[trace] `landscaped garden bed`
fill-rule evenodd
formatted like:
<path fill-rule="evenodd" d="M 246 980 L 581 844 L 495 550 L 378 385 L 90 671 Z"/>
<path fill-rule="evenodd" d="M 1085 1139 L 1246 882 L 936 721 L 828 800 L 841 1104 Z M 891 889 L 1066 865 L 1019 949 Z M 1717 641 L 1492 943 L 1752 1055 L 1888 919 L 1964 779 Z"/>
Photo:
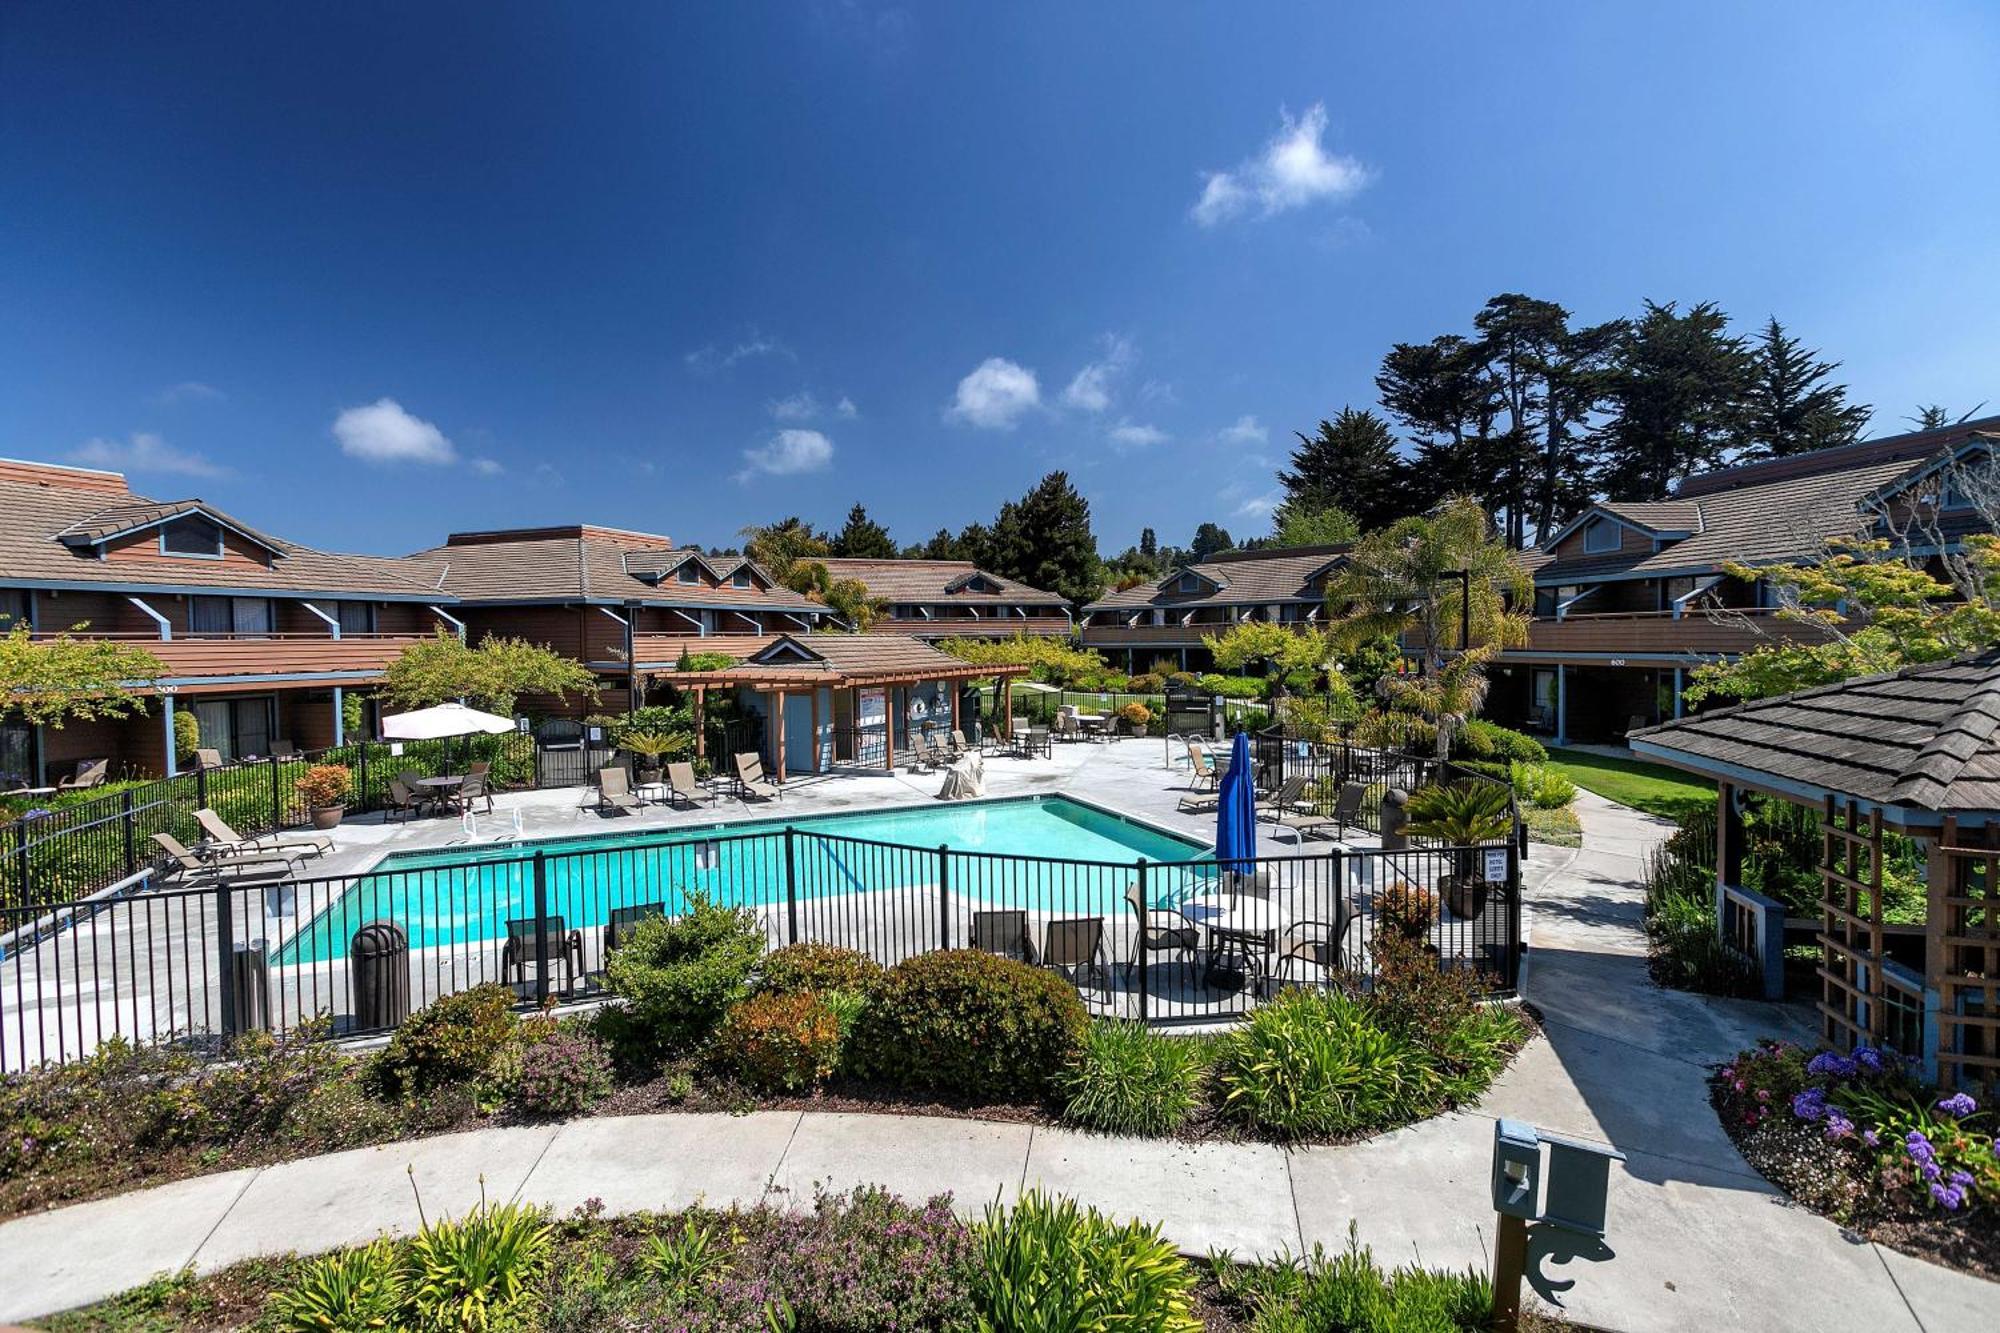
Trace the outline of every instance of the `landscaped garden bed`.
<path fill-rule="evenodd" d="M 1945 1093 L 1923 1084 L 1893 1052 L 1860 1046 L 1850 1056 L 1824 1051 L 1815 1054 L 1788 1043 L 1766 1041 L 1722 1066 L 1711 1080 L 1712 1099 L 1722 1124 L 1747 1161 L 1799 1203 L 1875 1241 L 1926 1259 L 1991 1278 L 2000 1278 L 2000 1158 L 1996 1158 L 1992 1113 L 1967 1093 Z"/>
<path fill-rule="evenodd" d="M 352 1328 L 508 1329 L 518 1333 L 597 1333 L 601 1330 L 664 1329 L 744 1333 L 1004 1330 L 1008 1333 L 1192 1333 L 1201 1330 L 1445 1333 L 1488 1328 L 1493 1300 L 1484 1274 L 1402 1268 L 1386 1272 L 1362 1246 L 1253 1267 L 1220 1255 L 1199 1262 L 1179 1256 L 1153 1225 L 1114 1221 L 1071 1201 L 1032 1193 L 1008 1210 L 991 1206 L 973 1223 L 957 1218 L 947 1197 L 915 1205 L 866 1187 L 789 1210 L 766 1206 L 607 1218 L 588 1206 L 560 1219 L 521 1205 L 487 1205 L 459 1218 L 433 1218 L 419 1234 L 311 1258 L 290 1256 L 246 1262 L 209 1276 L 173 1275 L 95 1306 L 37 1322 L 60 1333 L 127 1333 L 171 1329 L 299 1331 Z"/>
<path fill-rule="evenodd" d="M 1344 978 L 1328 989 L 1285 991 L 1228 1033 L 1189 1037 L 1089 1017 L 1073 986 L 1054 972 L 964 949 L 920 955 L 887 970 L 854 951 L 807 944 L 764 954 L 763 933 L 747 913 L 698 904 L 683 917 L 645 922 L 611 957 L 606 983 L 616 999 L 590 1015 L 518 1017 L 511 991 L 488 984 L 441 1000 L 407 1020 L 380 1052 L 351 1055 L 322 1040 L 324 1028 L 241 1038 L 225 1062 L 204 1063 L 186 1050 L 108 1042 L 83 1062 L 0 1078 L 0 1217 L 185 1177 L 498 1122 L 681 1110 L 819 1109 L 950 1115 L 1063 1124 L 1114 1133 L 1180 1138 L 1345 1142 L 1393 1129 L 1475 1100 L 1534 1030 L 1523 1010 L 1482 1003 L 1476 974 L 1444 969 L 1416 943 L 1387 932 L 1375 942 L 1374 979 Z"/>

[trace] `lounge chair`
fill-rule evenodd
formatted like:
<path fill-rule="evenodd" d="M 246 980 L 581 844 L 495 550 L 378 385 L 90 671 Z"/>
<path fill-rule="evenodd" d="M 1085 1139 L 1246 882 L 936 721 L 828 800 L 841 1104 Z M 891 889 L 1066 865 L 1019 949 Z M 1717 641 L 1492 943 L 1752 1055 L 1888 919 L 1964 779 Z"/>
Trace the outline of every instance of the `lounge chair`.
<path fill-rule="evenodd" d="M 1143 966 L 1147 952 L 1173 951 L 1181 954 L 1184 962 L 1191 971 L 1193 958 L 1199 951 L 1200 937 L 1199 928 L 1177 913 L 1147 906 L 1142 900 L 1138 882 L 1129 884 L 1125 896 L 1137 919 L 1136 958 L 1126 963 L 1128 979 L 1134 966 Z"/>
<path fill-rule="evenodd" d="M 1190 741 L 1187 746 L 1190 760 L 1190 777 L 1187 790 L 1177 804 L 1178 811 L 1189 812 L 1215 808 L 1219 801 L 1219 784 L 1215 763 L 1204 747 L 1196 742 Z"/>
<path fill-rule="evenodd" d="M 1268 800 L 1259 806 L 1256 813 L 1259 820 L 1275 820 L 1285 813 L 1295 813 L 1300 805 L 1308 779 L 1302 775 L 1295 775 L 1284 780 Z"/>
<path fill-rule="evenodd" d="M 1350 921 L 1350 914 L 1344 902 L 1337 906 L 1334 922 L 1310 920 L 1295 922 L 1286 927 L 1278 952 L 1278 976 L 1281 981 L 1301 964 L 1318 968 L 1328 977 L 1343 967 L 1343 943 Z"/>
<path fill-rule="evenodd" d="M 1026 912 L 1021 910 L 989 910 L 973 912 L 972 916 L 970 948 L 997 954 L 1032 964 L 1037 961 L 1038 955 L 1029 932 Z"/>
<path fill-rule="evenodd" d="M 186 887 L 231 885 L 254 886 L 289 881 L 296 872 L 296 858 L 273 855 L 243 856 L 224 856 L 206 861 L 167 832 L 148 835 L 165 853 L 179 874 L 181 884 Z"/>
<path fill-rule="evenodd" d="M 598 798 L 595 807 L 600 811 L 613 810 L 636 811 L 641 808 L 641 801 L 631 788 L 629 771 L 621 766 L 613 766 L 602 768 L 598 774 Z"/>
<path fill-rule="evenodd" d="M 71 777 L 59 780 L 55 789 L 57 793 L 94 788 L 103 784 L 107 778 L 109 760 L 94 758 L 79 761 Z"/>
<path fill-rule="evenodd" d="M 276 758 L 296 758 L 299 752 L 294 742 L 280 739 L 271 741 L 270 756 Z"/>
<path fill-rule="evenodd" d="M 629 941 L 637 927 L 643 921 L 656 918 L 665 919 L 665 902 L 654 901 L 646 903 L 612 908 L 603 936 L 603 947 L 607 955 Z"/>
<path fill-rule="evenodd" d="M 925 773 L 939 766 L 934 757 L 928 743 L 921 733 L 912 732 L 907 738 L 904 750 L 905 760 L 911 773 Z"/>
<path fill-rule="evenodd" d="M 273 834 L 248 837 L 241 836 L 213 810 L 204 808 L 194 811 L 194 817 L 204 832 L 220 849 L 244 852 L 294 850 L 305 856 L 321 856 L 333 850 L 335 845 L 330 837 L 318 833 L 289 838 Z"/>
<path fill-rule="evenodd" d="M 1095 970 L 1102 984 L 1106 969 L 1105 938 L 1105 920 L 1101 916 L 1053 920 L 1045 928 L 1041 964 L 1064 973 L 1067 978 L 1081 989 L 1080 974 L 1087 968 Z"/>
<path fill-rule="evenodd" d="M 506 923 L 507 937 L 501 953 L 502 984 L 527 984 L 531 967 L 537 967 L 542 960 L 552 961 L 550 953 L 560 958 L 565 974 L 563 991 L 574 990 L 577 975 L 584 970 L 584 956 L 582 936 L 580 930 L 566 929 L 566 921 L 560 914 L 541 918 L 509 919 Z M 537 957 L 538 938 L 545 941 L 548 952 Z"/>
<path fill-rule="evenodd" d="M 970 744 L 961 729 L 954 728 L 949 732 L 949 736 L 953 751 L 956 756 L 963 756 L 978 752 L 980 748 Z"/>
<path fill-rule="evenodd" d="M 1328 814 L 1296 811 L 1280 812 L 1274 821 L 1279 827 L 1293 830 L 1301 844 L 1307 837 L 1325 837 L 1337 839 L 1343 835 L 1346 827 L 1357 819 L 1367 789 L 1361 783 L 1347 783 L 1342 786 L 1333 811 Z"/>
<path fill-rule="evenodd" d="M 713 799 L 702 787 L 694 772 L 692 764 L 686 761 L 673 761 L 666 765 L 666 787 L 670 804 L 676 800 L 685 801 L 691 808 L 696 806 L 706 797 Z"/>
<path fill-rule="evenodd" d="M 761 756 L 754 752 L 741 752 L 732 756 L 739 796 L 761 800 L 774 800 L 782 797 L 781 789 L 769 781 L 762 767 Z"/>
<path fill-rule="evenodd" d="M 204 747 L 195 749 L 196 767 L 204 769 L 220 768 L 224 766 L 219 749 Z"/>

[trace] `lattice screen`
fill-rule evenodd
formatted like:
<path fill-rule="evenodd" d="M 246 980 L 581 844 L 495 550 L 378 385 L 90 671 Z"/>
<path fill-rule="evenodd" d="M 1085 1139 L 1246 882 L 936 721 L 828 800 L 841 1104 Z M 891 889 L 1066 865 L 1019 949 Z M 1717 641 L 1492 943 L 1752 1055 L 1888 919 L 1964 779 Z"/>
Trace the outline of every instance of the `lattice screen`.
<path fill-rule="evenodd" d="M 1878 810 L 1863 819 L 1856 803 L 1850 801 L 1843 817 L 1835 798 L 1827 797 L 1822 810 L 1821 966 L 1822 994 L 1820 1006 L 1823 1039 L 1835 1049 L 1847 1049 L 1858 1042 L 1881 1043 L 1884 1033 L 1882 961 L 1885 954 L 1881 884 L 1882 821 Z"/>
<path fill-rule="evenodd" d="M 1940 1081 L 1949 1086 L 1961 1081 L 1984 1085 L 1990 1091 L 2000 1086 L 2000 848 L 1991 827 L 1961 829 L 1954 820 L 1947 820 L 1939 852 L 1943 874 L 1934 861 L 1927 912 L 1929 984 L 1939 992 L 1938 1051 Z"/>

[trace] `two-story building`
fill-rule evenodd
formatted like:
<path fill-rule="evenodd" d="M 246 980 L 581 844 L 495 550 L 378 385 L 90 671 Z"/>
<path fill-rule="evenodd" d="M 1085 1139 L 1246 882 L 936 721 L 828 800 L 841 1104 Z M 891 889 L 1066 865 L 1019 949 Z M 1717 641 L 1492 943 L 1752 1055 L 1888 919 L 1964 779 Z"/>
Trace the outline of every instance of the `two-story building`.
<path fill-rule="evenodd" d="M 165 666 L 142 716 L 33 728 L 0 712 L 0 773 L 30 785 L 54 781 L 88 759 L 109 759 L 114 772 L 173 773 L 182 759 L 173 741 L 176 711 L 191 712 L 199 724 L 200 744 L 229 759 L 270 753 L 280 741 L 305 749 L 337 744 L 343 737 L 343 691 L 373 685 L 403 648 L 449 620 L 449 599 L 397 560 L 320 551 L 261 532 L 201 499 L 159 501 L 133 492 L 117 472 L 0 459 L 0 628 L 26 624 L 37 638 L 66 632 L 130 642 L 151 652 Z"/>
<path fill-rule="evenodd" d="M 1186 670 L 1208 670 L 1213 662 L 1202 641 L 1244 621 L 1270 621 L 1306 629 L 1323 627 L 1326 580 L 1344 561 L 1345 546 L 1318 546 L 1283 549 L 1224 552 L 1178 570 L 1163 579 L 1108 593 L 1084 607 L 1079 633 L 1084 646 L 1103 652 L 1111 663 L 1141 672 L 1162 656 Z"/>
<path fill-rule="evenodd" d="M 624 712 L 635 685 L 643 702 L 648 681 L 673 671 L 685 652 L 723 652 L 741 661 L 786 634 L 803 634 L 835 619 L 827 607 L 776 583 L 765 570 L 744 556 L 711 557 L 694 548 L 675 548 L 666 536 L 586 524 L 453 533 L 444 545 L 407 557 L 407 562 L 454 599 L 453 611 L 474 643 L 492 634 L 525 639 L 582 662 L 600 676 L 599 712 Z M 588 707 L 574 698 L 563 705 L 541 700 L 544 711 L 579 713 Z"/>
<path fill-rule="evenodd" d="M 884 607 L 884 613 L 870 625 L 871 632 L 906 635 L 926 641 L 961 636 L 1006 637 L 1018 634 L 1067 637 L 1075 629 L 1065 597 L 978 568 L 973 562 L 948 560 L 828 558 L 821 560 L 833 578 L 858 580 Z"/>
<path fill-rule="evenodd" d="M 1935 566 L 1939 552 L 1986 523 L 1966 498 L 1936 484 L 1952 465 L 1984 454 L 2000 421 L 1997 417 L 1698 474 L 1682 482 L 1669 500 L 1647 503 L 1600 501 L 1524 556 L 1536 586 L 1536 605 L 1527 643 L 1497 658 L 1486 712 L 1498 720 L 1539 729 L 1561 741 L 1615 741 L 1627 731 L 1683 715 L 1688 672 L 1705 661 L 1733 658 L 1771 641 L 1811 638 L 1822 632 L 1784 620 L 1767 580 L 1731 576 L 1724 565 L 1760 566 L 1813 561 L 1837 538 L 1889 536 Z"/>

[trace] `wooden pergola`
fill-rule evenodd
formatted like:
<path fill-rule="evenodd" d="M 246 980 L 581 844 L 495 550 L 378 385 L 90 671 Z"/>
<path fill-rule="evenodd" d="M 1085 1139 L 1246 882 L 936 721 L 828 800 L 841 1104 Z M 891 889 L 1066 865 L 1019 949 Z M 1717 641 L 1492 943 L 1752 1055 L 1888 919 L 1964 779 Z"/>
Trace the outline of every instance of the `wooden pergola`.
<path fill-rule="evenodd" d="M 907 636 L 818 634 L 780 637 L 741 664 L 709 671 L 673 673 L 663 679 L 694 694 L 697 753 L 703 753 L 703 718 L 709 689 L 748 689 L 769 701 L 764 711 L 773 777 L 783 783 L 788 771 L 785 722 L 787 699 L 801 694 L 811 699 L 811 735 L 816 739 L 803 772 L 818 773 L 824 768 L 818 739 L 822 733 L 821 692 L 832 691 L 836 717 L 844 694 L 848 717 L 858 716 L 858 695 L 881 690 L 887 703 L 897 690 L 931 683 L 954 686 L 973 680 L 997 679 L 1000 687 L 998 726 L 1003 736 L 1011 729 L 1012 680 L 1028 672 L 1025 666 L 974 665 Z M 897 720 L 885 707 L 885 767 L 894 769 Z M 962 728 L 960 692 L 952 688 L 948 692 L 952 729 Z"/>
<path fill-rule="evenodd" d="M 2000 1084 L 2000 647 L 1952 659 L 1711 711 L 1631 734 L 1632 751 L 1718 782 L 1717 903 L 1721 931 L 1770 976 L 1782 948 L 1782 910 L 1772 930 L 1771 901 L 1740 887 L 1744 838 L 1737 793 L 1754 791 L 1819 810 L 1822 836 L 1818 933 L 1822 1036 L 1837 1047 L 1884 1042 L 1921 1057 L 1942 1083 Z M 1894 962 L 1883 907 L 1883 836 L 1889 829 L 1911 837 L 1925 849 L 1927 894 L 1920 975 Z"/>

